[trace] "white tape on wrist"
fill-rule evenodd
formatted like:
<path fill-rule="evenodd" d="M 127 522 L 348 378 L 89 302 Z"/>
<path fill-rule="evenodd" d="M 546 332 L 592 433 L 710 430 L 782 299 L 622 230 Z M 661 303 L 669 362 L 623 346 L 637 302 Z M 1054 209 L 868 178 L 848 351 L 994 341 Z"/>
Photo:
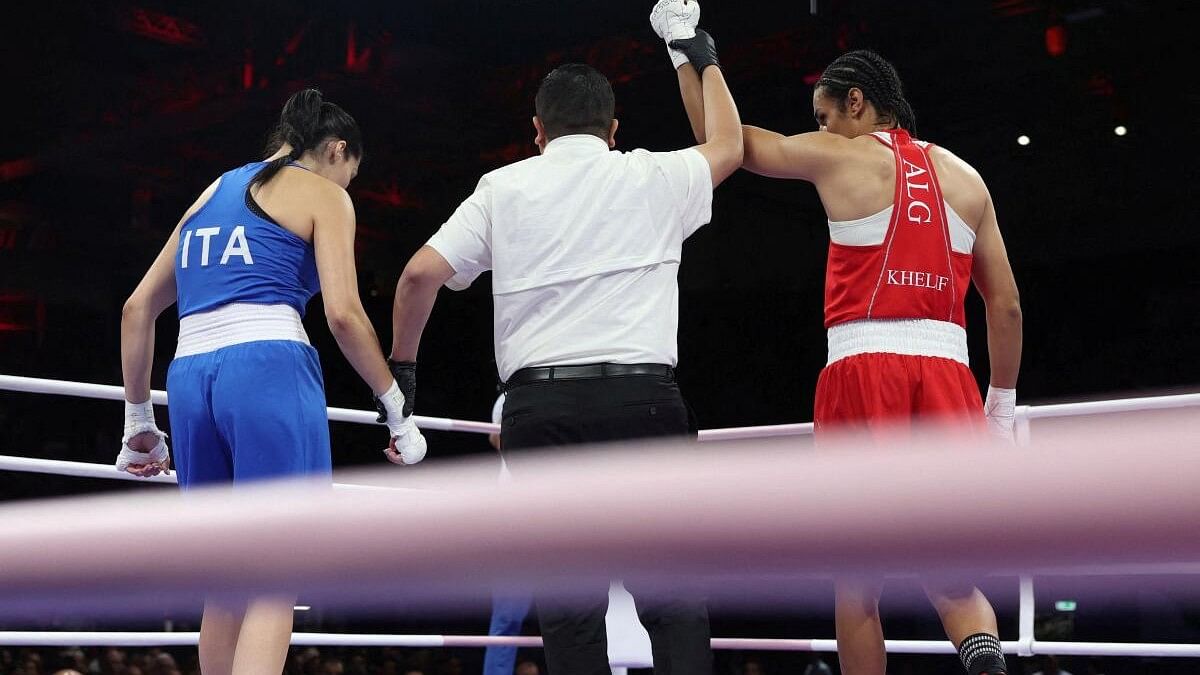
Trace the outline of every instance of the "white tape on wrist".
<path fill-rule="evenodd" d="M 385 423 L 393 433 L 394 437 L 397 430 L 403 422 L 404 418 L 403 413 L 403 408 L 406 401 L 404 396 L 394 379 L 387 391 L 377 397 L 380 403 L 385 409 L 386 418 Z"/>
<path fill-rule="evenodd" d="M 675 70 L 677 70 L 685 64 L 689 62 L 689 60 L 686 54 L 679 50 L 668 48 L 669 55 Z"/>
<path fill-rule="evenodd" d="M 1013 441 L 1015 437 L 1015 424 L 1016 390 L 989 386 L 985 402 L 984 409 L 990 431 L 996 436 L 1008 441 Z"/>
<path fill-rule="evenodd" d="M 142 403 L 135 403 L 125 402 L 125 424 L 127 428 L 132 425 L 148 423 L 152 425 L 155 423 L 155 416 L 152 401 L 148 400 Z"/>
<path fill-rule="evenodd" d="M 985 407 L 985 413 L 990 416 L 1011 417 L 1015 415 L 1016 390 L 989 386 L 987 393 Z"/>

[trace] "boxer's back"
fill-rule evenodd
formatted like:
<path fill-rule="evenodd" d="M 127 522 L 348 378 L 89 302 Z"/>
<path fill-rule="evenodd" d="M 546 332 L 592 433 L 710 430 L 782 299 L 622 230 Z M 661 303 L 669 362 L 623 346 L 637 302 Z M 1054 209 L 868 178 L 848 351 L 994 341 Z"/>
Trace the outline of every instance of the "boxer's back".
<path fill-rule="evenodd" d="M 893 205 L 895 199 L 896 171 L 895 159 L 892 150 L 868 134 L 845 143 L 844 159 L 836 163 L 827 174 L 814 180 L 830 221 L 851 221 L 869 217 Z M 977 230 L 983 218 L 988 200 L 988 191 L 979 174 L 968 164 L 946 149 L 930 145 L 930 154 L 945 200 L 972 230 Z"/>

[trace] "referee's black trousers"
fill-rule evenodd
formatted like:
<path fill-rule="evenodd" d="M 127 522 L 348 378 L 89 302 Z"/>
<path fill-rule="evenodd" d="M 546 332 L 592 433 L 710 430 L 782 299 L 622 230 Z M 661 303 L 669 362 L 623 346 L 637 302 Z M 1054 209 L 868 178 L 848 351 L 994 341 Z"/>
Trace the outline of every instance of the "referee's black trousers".
<path fill-rule="evenodd" d="M 685 436 L 692 433 L 688 409 L 672 376 L 636 375 L 529 383 L 508 388 L 503 412 L 501 444 L 515 479 L 520 480 L 520 450 L 550 446 L 564 446 L 652 437 Z M 581 589 L 577 599 L 567 602 L 535 597 L 549 675 L 612 675 L 608 663 L 605 618 L 608 602 L 608 584 L 593 589 Z M 650 635 L 655 675 L 710 675 L 713 671 L 708 614 L 705 599 L 695 596 L 638 601 L 638 616 Z"/>

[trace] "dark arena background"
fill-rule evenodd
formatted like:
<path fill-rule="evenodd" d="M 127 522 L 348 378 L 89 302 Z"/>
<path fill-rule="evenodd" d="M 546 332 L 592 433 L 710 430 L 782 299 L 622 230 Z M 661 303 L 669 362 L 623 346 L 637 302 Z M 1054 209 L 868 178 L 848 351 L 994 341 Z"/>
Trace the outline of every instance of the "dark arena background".
<path fill-rule="evenodd" d="M 297 89 L 314 85 L 356 117 L 364 133 L 365 158 L 350 191 L 356 209 L 359 286 L 368 314 L 387 343 L 394 286 L 404 265 L 490 169 L 534 155 L 531 103 L 542 76 L 562 62 L 585 61 L 609 76 L 617 98 L 618 149 L 674 150 L 693 144 L 670 63 L 647 21 L 652 1 L 477 0 L 192 3 L 163 0 L 62 3 L 53 1 L 11 4 L 3 22 L 3 133 L 0 137 L 0 374 L 118 385 L 121 307 L 187 207 L 222 171 L 258 159 L 282 103 Z M 851 48 L 873 47 L 897 65 L 916 115 L 919 136 L 951 150 L 978 169 L 990 187 L 1022 297 L 1025 349 L 1018 393 L 1022 405 L 1198 391 L 1200 229 L 1195 216 L 1200 178 L 1198 3 L 1112 0 L 949 0 L 941 2 L 706 0 L 701 24 L 713 34 L 744 123 L 795 133 L 814 130 L 811 86 L 831 59 Z M 821 309 L 828 228 L 814 189 L 804 182 L 765 179 L 741 171 L 715 191 L 713 222 L 686 241 L 680 274 L 679 381 L 703 428 L 811 422 L 815 381 L 826 357 Z M 487 275 L 465 293 L 442 292 L 422 343 L 419 414 L 486 421 L 497 392 Z M 0 392 L 0 455 L 111 464 L 121 442 L 121 408 L 118 402 Z M 1070 597 L 1038 597 L 1038 638 L 1083 641 L 1200 643 L 1200 605 L 1191 593 L 1162 589 L 1074 603 Z M 288 674 L 480 673 L 482 649 L 293 648 Z M 198 673 L 194 648 L 108 650 L 0 647 L 0 675 L 48 675 L 68 666 L 104 674 Z M 313 609 L 297 614 L 297 630 L 483 634 L 487 628 L 487 598 L 476 615 L 421 618 L 403 613 L 366 619 Z M 827 611 L 758 614 L 714 608 L 714 636 L 832 637 L 832 603 Z M 1200 658 L 1011 657 L 1012 673 L 1200 673 Z M 369 409 L 372 396 L 337 350 L 317 299 L 304 321 L 321 357 L 330 406 Z M 13 502 L 114 490 L 141 491 L 167 488 L 29 473 L 0 472 L 0 499 Z M 742 675 L 839 672 L 832 654 L 730 651 L 717 653 L 717 673 Z M 381 428 L 333 423 L 334 466 L 402 470 L 383 461 Z M 890 639 L 941 639 L 935 613 L 887 607 L 884 621 Z M 496 456 L 481 435 L 429 432 L 429 464 L 464 455 Z M 974 294 L 966 304 L 975 375 L 987 387 L 983 303 Z M 178 327 L 173 308 L 159 320 L 153 385 L 163 389 Z M 893 656 L 889 673 L 961 673 L 954 656 Z M 993 585 L 1003 636 L 1016 632 L 1016 584 L 998 579 Z M 1 629 L 114 629 L 76 615 L 53 623 L 4 623 Z M 194 630 L 198 624 L 198 613 L 116 628 Z M 1007 490 L 963 466 L 963 478 L 992 496 Z M 154 564 L 154 533 L 147 531 L 144 551 L 130 551 L 131 564 Z M 540 650 L 522 650 L 527 675 L 540 667 Z M 914 595 L 917 585 L 896 582 L 895 596 Z"/>

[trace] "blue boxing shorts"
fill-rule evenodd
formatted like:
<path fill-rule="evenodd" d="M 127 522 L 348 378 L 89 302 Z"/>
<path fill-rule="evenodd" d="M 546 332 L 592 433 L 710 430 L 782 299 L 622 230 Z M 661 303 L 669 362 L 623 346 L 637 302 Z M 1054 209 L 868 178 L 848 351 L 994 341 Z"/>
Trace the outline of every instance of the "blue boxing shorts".
<path fill-rule="evenodd" d="M 169 368 L 167 382 L 174 462 L 181 488 L 231 482 L 236 483 L 297 476 L 332 476 L 331 453 L 322 373 L 316 350 L 307 343 L 291 340 L 262 340 L 231 345 L 202 353 L 176 357 Z"/>

